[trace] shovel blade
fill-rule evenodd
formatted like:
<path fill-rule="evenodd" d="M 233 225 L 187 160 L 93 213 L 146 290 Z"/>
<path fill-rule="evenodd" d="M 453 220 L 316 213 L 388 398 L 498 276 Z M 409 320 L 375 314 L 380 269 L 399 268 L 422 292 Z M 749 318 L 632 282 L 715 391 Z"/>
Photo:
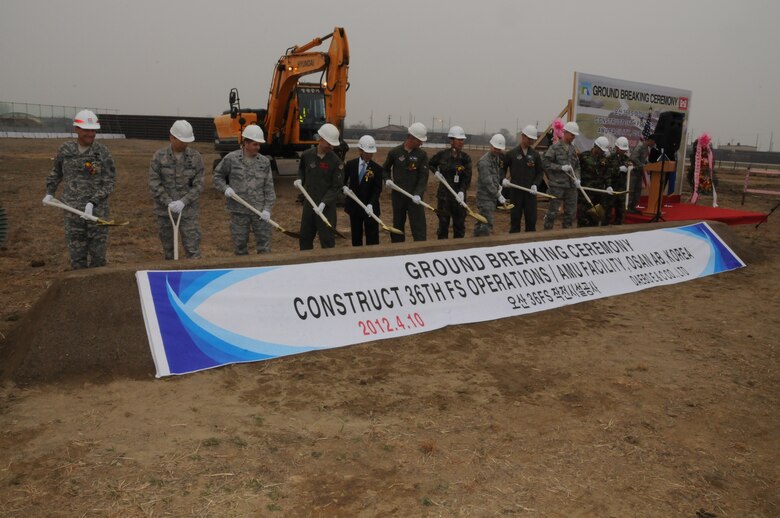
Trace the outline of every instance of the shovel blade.
<path fill-rule="evenodd" d="M 404 235 L 404 233 L 400 230 L 394 227 L 386 225 L 382 225 L 382 230 L 391 234 Z"/>
<path fill-rule="evenodd" d="M 469 216 L 470 216 L 481 223 L 486 224 L 488 223 L 487 219 L 482 215 L 473 211 L 469 210 L 468 212 Z"/>
<path fill-rule="evenodd" d="M 98 218 L 97 222 L 95 222 L 99 225 L 104 226 L 124 226 L 129 225 L 129 221 L 127 220 L 116 221 L 114 220 L 105 220 Z"/>
<path fill-rule="evenodd" d="M 292 231 L 281 228 L 278 228 L 278 231 L 292 238 L 299 239 L 301 238 L 300 234 L 297 233 Z"/>
<path fill-rule="evenodd" d="M 596 205 L 587 210 L 587 215 L 589 215 L 594 221 L 599 222 L 603 220 L 605 212 L 603 207 L 600 203 Z"/>

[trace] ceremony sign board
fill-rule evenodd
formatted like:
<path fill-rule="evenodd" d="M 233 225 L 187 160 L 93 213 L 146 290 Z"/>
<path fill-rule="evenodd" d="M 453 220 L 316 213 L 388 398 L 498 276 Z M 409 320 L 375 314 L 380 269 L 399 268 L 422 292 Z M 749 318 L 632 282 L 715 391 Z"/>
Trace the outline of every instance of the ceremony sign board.
<path fill-rule="evenodd" d="M 612 145 L 617 137 L 623 136 L 628 139 L 631 150 L 638 143 L 643 133 L 651 134 L 655 130 L 660 114 L 667 111 L 684 113 L 681 142 L 677 157 L 678 168 L 677 173 L 678 184 L 682 181 L 686 147 L 686 138 L 692 92 L 688 90 L 575 72 L 574 77 L 573 108 L 573 118 L 580 126 L 580 133 L 575 142 L 580 151 L 590 150 L 596 137 L 607 136 Z M 679 192 L 679 185 L 675 190 Z"/>
<path fill-rule="evenodd" d="M 605 236 L 597 236 L 387 257 L 356 259 L 281 266 L 210 270 L 140 271 L 136 273 L 145 322 L 158 377 L 193 372 L 227 364 L 253 361 L 432 331 L 452 324 L 464 324 L 527 314 L 663 285 L 680 283 L 746 266 L 705 222 L 688 226 Z"/>

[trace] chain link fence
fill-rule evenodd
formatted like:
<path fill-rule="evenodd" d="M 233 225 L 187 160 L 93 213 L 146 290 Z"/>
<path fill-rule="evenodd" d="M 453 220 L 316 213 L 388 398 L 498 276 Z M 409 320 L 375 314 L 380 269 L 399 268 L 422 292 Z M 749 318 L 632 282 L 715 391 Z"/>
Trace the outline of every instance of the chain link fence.
<path fill-rule="evenodd" d="M 5 137 L 39 138 L 66 137 L 72 135 L 72 124 L 75 114 L 84 108 L 89 109 L 96 113 L 100 119 L 103 114 L 118 114 L 119 110 L 103 108 L 67 106 L 0 101 L 0 138 Z M 104 127 L 101 121 L 101 138 L 121 137 L 121 132 L 118 128 Z"/>

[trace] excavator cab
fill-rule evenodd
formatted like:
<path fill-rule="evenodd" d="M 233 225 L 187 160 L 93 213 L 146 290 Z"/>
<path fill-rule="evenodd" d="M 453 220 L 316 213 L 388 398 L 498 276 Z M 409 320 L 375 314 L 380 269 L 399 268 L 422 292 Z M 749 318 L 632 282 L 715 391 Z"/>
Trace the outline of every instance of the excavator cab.
<path fill-rule="evenodd" d="M 299 135 L 299 141 L 318 141 L 317 131 L 320 127 L 327 122 L 325 110 L 325 96 L 321 88 L 315 85 L 313 87 L 309 85 L 301 85 L 296 88 L 298 111 Z"/>

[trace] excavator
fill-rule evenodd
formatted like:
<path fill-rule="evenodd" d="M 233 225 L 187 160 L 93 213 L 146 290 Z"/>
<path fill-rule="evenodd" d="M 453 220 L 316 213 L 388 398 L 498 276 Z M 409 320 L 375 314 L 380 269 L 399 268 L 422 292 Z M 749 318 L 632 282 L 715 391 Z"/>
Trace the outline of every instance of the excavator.
<path fill-rule="evenodd" d="M 230 152 L 239 148 L 243 129 L 249 124 L 258 123 L 264 131 L 266 141 L 259 152 L 270 157 L 276 171 L 275 158 L 296 158 L 298 153 L 317 143 L 317 130 L 325 123 L 334 124 L 342 133 L 346 112 L 346 93 L 348 86 L 349 49 L 345 29 L 336 26 L 332 33 L 313 39 L 304 45 L 290 47 L 276 64 L 266 109 L 241 109 L 238 91 L 235 87 L 229 93 L 230 109 L 214 119 L 215 133 L 215 147 L 221 158 Z M 321 72 L 319 82 L 301 82 L 302 77 Z M 330 39 L 330 44 L 327 52 L 309 51 Z"/>

